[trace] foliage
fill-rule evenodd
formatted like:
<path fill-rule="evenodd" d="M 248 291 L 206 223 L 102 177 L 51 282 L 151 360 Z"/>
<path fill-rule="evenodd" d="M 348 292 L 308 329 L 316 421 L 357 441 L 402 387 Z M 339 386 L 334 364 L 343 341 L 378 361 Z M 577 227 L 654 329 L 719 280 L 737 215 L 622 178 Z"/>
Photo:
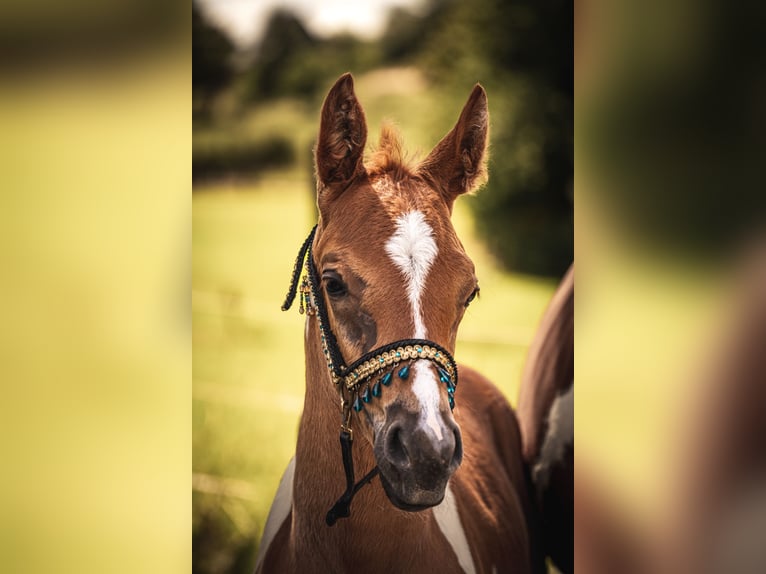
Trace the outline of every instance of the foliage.
<path fill-rule="evenodd" d="M 231 502 L 220 496 L 212 496 L 193 492 L 192 505 L 194 510 L 192 542 L 193 552 L 192 560 L 193 564 L 192 573 L 197 574 L 228 572 L 252 572 L 255 560 L 256 542 L 251 533 L 238 527 L 222 507 L 238 504 L 238 501 Z"/>
<path fill-rule="evenodd" d="M 193 150 L 192 175 L 194 182 L 230 175 L 255 175 L 266 169 L 289 165 L 295 160 L 295 154 L 291 142 L 283 137 L 276 136 L 258 141 L 234 141 L 223 143 L 195 143 Z"/>
<path fill-rule="evenodd" d="M 211 24 L 204 18 L 194 1 L 192 7 L 192 77 L 193 107 L 194 115 L 203 118 L 209 114 L 211 101 L 214 96 L 229 83 L 232 77 L 232 72 L 229 61 L 234 51 L 233 45 L 226 35 Z"/>
<path fill-rule="evenodd" d="M 246 98 L 251 101 L 269 100 L 277 97 L 294 96 L 310 100 L 321 96 L 320 91 L 326 88 L 328 79 L 350 70 L 360 72 L 371 68 L 379 62 L 377 46 L 363 41 L 350 34 L 341 34 L 325 39 L 318 39 L 310 33 L 296 15 L 282 8 L 272 13 L 250 69 L 247 73 L 246 86 Z"/>
<path fill-rule="evenodd" d="M 421 55 L 423 67 L 437 84 L 444 85 L 463 85 L 471 81 L 482 81 L 490 94 L 491 132 L 490 182 L 471 204 L 480 224 L 479 231 L 493 252 L 508 269 L 553 276 L 562 275 L 573 258 L 573 217 L 572 196 L 573 154 L 572 147 L 573 113 L 572 6 L 561 0 L 534 1 L 478 0 L 472 3 L 448 2 L 439 32 L 433 36 Z"/>
<path fill-rule="evenodd" d="M 283 10 L 277 10 L 271 16 L 258 49 L 257 55 L 248 79 L 248 96 L 253 99 L 266 99 L 281 95 L 304 93 L 309 90 L 315 80 L 310 75 L 301 77 L 294 73 L 291 83 L 283 79 L 284 73 L 300 65 L 302 58 L 313 51 L 318 42 L 305 28 L 300 20 L 290 12 Z"/>
<path fill-rule="evenodd" d="M 382 64 L 388 65 L 411 62 L 421 53 L 431 38 L 441 27 L 447 4 L 438 0 L 429 3 L 422 14 L 416 14 L 402 7 L 394 7 L 390 10 L 386 27 L 380 40 Z"/>
<path fill-rule="evenodd" d="M 539 89 L 521 82 L 511 84 L 509 89 L 495 91 L 493 100 L 492 145 L 489 167 L 490 179 L 487 186 L 472 202 L 482 236 L 491 250 L 507 268 L 544 275 L 557 276 L 565 271 L 573 259 L 572 153 L 570 132 L 562 136 L 561 126 L 571 125 L 571 102 L 554 93 L 541 94 Z"/>

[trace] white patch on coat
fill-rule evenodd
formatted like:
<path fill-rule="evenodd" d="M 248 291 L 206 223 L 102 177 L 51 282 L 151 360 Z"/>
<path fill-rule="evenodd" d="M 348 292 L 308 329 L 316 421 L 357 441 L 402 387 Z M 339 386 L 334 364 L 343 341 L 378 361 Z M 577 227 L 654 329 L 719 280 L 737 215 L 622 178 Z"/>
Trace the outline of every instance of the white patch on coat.
<path fill-rule="evenodd" d="M 567 445 L 573 444 L 574 424 L 574 385 L 572 384 L 566 393 L 557 396 L 549 412 L 547 432 L 543 443 L 538 461 L 533 470 L 534 478 L 539 487 L 546 488 L 549 477 L 551 467 L 563 459 Z"/>
<path fill-rule="evenodd" d="M 290 461 L 283 475 L 279 485 L 268 516 L 259 548 L 256 563 L 255 572 L 258 572 L 261 565 L 265 557 L 270 544 L 278 532 L 290 512 L 292 505 L 293 482 L 295 466 L 295 458 L 293 457 Z"/>
<path fill-rule="evenodd" d="M 438 416 L 440 399 L 439 387 L 431 366 L 424 361 L 416 361 L 412 368 L 414 375 L 412 389 L 419 401 L 421 408 L 419 419 L 419 425 L 431 431 L 436 440 L 441 441 L 443 438 L 442 425 Z"/>
<path fill-rule="evenodd" d="M 412 211 L 399 216 L 396 221 L 396 230 L 386 244 L 385 249 L 388 254 L 405 278 L 408 298 L 411 306 L 415 328 L 413 338 L 425 339 L 427 335 L 421 308 L 421 299 L 424 291 L 429 270 L 437 256 L 438 250 L 433 237 L 433 231 L 420 211 Z"/>
<path fill-rule="evenodd" d="M 475 573 L 475 567 L 465 532 L 461 523 L 455 498 L 451 490 L 450 482 L 446 488 L 444 500 L 437 506 L 433 508 L 433 514 L 438 526 L 445 537 L 450 544 L 457 557 L 460 566 L 464 572 L 471 574 Z"/>

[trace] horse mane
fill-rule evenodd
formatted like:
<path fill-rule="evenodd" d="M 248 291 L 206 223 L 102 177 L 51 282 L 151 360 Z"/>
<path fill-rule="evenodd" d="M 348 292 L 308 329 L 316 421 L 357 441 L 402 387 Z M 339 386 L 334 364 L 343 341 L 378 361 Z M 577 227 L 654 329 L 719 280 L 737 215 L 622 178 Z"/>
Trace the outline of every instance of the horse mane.
<path fill-rule="evenodd" d="M 395 180 L 402 180 L 413 175 L 414 168 L 410 164 L 403 151 L 401 135 L 396 127 L 389 123 L 384 123 L 382 127 L 378 145 L 366 162 L 365 167 L 368 174 L 373 177 L 388 174 Z"/>

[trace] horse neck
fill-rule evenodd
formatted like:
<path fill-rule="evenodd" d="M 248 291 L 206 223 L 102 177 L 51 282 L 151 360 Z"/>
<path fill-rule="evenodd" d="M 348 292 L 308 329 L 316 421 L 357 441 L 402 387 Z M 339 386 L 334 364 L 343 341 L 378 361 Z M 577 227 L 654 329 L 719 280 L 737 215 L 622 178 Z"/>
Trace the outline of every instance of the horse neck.
<path fill-rule="evenodd" d="M 413 514 L 396 510 L 386 496 L 378 479 L 361 489 L 351 504 L 351 517 L 342 519 L 332 528 L 325 524 L 326 513 L 344 491 L 346 486 L 339 441 L 340 423 L 340 399 L 331 381 L 319 340 L 317 321 L 310 316 L 305 340 L 306 362 L 306 388 L 303 413 L 300 423 L 296 456 L 293 498 L 293 525 L 301 531 L 299 538 L 315 543 L 324 538 L 342 535 L 347 542 L 353 538 L 360 547 L 381 548 L 380 540 L 396 540 L 393 531 L 399 536 L 410 531 L 413 537 L 422 534 L 425 523 L 431 519 L 431 512 Z M 371 445 L 361 433 L 358 420 L 351 420 L 354 428 L 353 459 L 357 481 L 374 467 L 376 463 Z M 377 540 L 375 545 L 366 546 L 364 542 L 369 539 Z"/>
<path fill-rule="evenodd" d="M 343 470 L 339 437 L 341 419 L 340 410 L 340 398 L 332 382 L 320 342 L 317 322 L 314 317 L 309 317 L 305 343 L 306 365 L 306 385 L 303 414 L 301 418 L 296 455 L 296 481 L 306 480 L 307 489 L 301 491 L 296 488 L 295 499 L 298 511 L 304 510 L 313 513 L 320 509 L 322 518 L 345 488 L 345 476 Z M 359 478 L 376 464 L 367 440 L 356 429 L 353 450 L 354 467 Z"/>

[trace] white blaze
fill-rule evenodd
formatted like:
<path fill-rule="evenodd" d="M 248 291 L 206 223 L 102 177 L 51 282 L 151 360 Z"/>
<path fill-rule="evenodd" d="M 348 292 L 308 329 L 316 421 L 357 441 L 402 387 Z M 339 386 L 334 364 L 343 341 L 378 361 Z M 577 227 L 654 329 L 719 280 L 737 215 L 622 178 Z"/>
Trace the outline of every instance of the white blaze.
<path fill-rule="evenodd" d="M 422 213 L 418 211 L 412 211 L 398 217 L 396 221 L 396 231 L 386 244 L 386 251 L 405 278 L 407 286 L 407 294 L 412 309 L 415 328 L 413 338 L 425 339 L 427 335 L 421 308 L 421 300 L 429 270 L 438 252 L 436 244 L 433 238 L 433 231 L 426 221 Z"/>
<path fill-rule="evenodd" d="M 413 366 L 414 378 L 412 389 L 421 404 L 420 423 L 430 429 L 437 440 L 441 441 L 443 437 L 442 427 L 437 416 L 440 398 L 438 386 L 430 366 L 421 361 L 417 361 Z"/>
<path fill-rule="evenodd" d="M 412 211 L 398 217 L 396 221 L 396 230 L 385 246 L 386 251 L 392 260 L 405 277 L 407 294 L 411 306 L 414 326 L 413 338 L 420 339 L 428 338 L 423 316 L 421 301 L 430 269 L 439 251 L 433 237 L 433 231 L 420 211 Z M 438 384 L 431 368 L 422 362 L 416 362 L 413 367 L 414 380 L 412 388 L 422 407 L 420 424 L 431 430 L 437 440 L 443 440 L 442 426 L 437 416 L 440 399 Z"/>

